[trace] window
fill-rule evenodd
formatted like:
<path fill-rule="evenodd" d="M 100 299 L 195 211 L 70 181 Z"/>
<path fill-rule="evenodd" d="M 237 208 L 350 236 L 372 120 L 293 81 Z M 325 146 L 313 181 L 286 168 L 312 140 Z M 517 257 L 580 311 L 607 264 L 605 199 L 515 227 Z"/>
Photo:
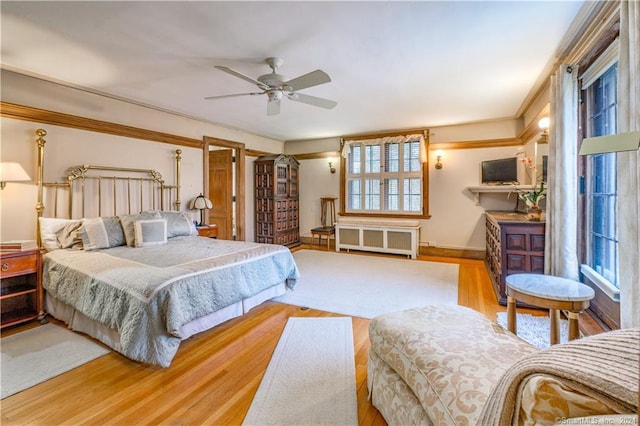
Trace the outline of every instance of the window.
<path fill-rule="evenodd" d="M 617 195 L 617 162 L 616 153 L 608 153 L 587 156 L 584 172 L 584 199 L 585 205 L 584 214 L 585 232 L 583 237 L 585 250 L 583 262 L 607 282 L 618 287 Z M 616 132 L 617 115 L 617 63 L 608 68 L 583 90 L 586 118 L 585 122 L 586 136 L 591 137 L 613 134 Z"/>
<path fill-rule="evenodd" d="M 345 144 L 346 156 L 345 198 L 346 204 L 344 209 L 347 213 L 364 214 L 422 215 L 424 207 L 423 163 L 420 158 L 424 148 L 422 135 L 400 136 L 366 140 L 350 141 Z"/>

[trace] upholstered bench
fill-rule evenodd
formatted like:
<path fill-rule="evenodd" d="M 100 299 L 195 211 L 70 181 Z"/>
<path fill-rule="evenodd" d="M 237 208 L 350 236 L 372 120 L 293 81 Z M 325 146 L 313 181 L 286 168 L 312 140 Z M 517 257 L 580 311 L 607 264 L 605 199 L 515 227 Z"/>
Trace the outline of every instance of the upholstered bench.
<path fill-rule="evenodd" d="M 508 368 L 517 360 L 538 350 L 474 310 L 458 306 L 430 306 L 378 316 L 371 320 L 369 332 L 371 343 L 368 370 L 368 383 L 373 405 L 377 407 L 389 424 L 474 424 L 491 388 Z"/>
<path fill-rule="evenodd" d="M 381 315 L 371 320 L 369 331 L 371 344 L 368 363 L 368 386 L 372 402 L 390 425 L 430 424 L 443 425 L 488 425 L 511 424 L 510 417 L 514 415 L 526 424 L 553 424 L 559 418 L 589 415 L 637 412 L 638 366 L 640 331 L 636 329 L 620 330 L 570 342 L 541 351 L 525 342 L 476 311 L 460 306 L 432 306 Z M 557 405 L 549 402 L 555 399 L 563 402 Z"/>

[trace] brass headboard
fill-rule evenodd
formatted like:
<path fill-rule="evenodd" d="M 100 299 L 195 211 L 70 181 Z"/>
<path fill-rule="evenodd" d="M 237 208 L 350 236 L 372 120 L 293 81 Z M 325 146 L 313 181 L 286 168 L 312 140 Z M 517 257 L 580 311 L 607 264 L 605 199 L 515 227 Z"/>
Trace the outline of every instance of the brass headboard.
<path fill-rule="evenodd" d="M 82 165 L 69 168 L 63 182 L 43 182 L 44 164 L 44 151 L 46 131 L 39 128 L 36 132 L 38 149 L 37 172 L 38 198 L 36 206 L 37 220 L 45 214 L 45 198 L 52 197 L 52 205 L 48 206 L 47 216 L 54 217 L 75 218 L 105 216 L 115 216 L 119 214 L 130 214 L 150 210 L 180 210 L 180 175 L 181 149 L 175 150 L 175 185 L 166 184 L 158 170 L 128 168 L 109 166 Z M 42 242 L 39 227 L 36 225 L 38 245 Z"/>

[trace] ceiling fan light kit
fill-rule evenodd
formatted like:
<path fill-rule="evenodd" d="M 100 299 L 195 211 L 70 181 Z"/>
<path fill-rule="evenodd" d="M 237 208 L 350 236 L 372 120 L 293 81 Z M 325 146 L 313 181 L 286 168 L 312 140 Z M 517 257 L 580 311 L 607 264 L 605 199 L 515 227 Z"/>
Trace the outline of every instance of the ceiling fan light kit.
<path fill-rule="evenodd" d="M 271 73 L 262 75 L 254 79 L 228 67 L 222 66 L 215 66 L 215 68 L 248 82 L 256 85 L 262 92 L 255 92 L 207 97 L 205 99 L 209 100 L 251 95 L 259 95 L 266 94 L 268 98 L 267 109 L 267 115 L 277 115 L 280 111 L 280 101 L 284 96 L 290 100 L 328 109 L 334 108 L 338 103 L 334 101 L 300 93 L 296 91 L 330 82 L 331 78 L 323 71 L 319 69 L 289 80 L 284 76 L 277 73 L 277 69 L 282 65 L 283 61 L 281 58 L 271 57 L 265 60 L 265 63 L 272 69 Z"/>

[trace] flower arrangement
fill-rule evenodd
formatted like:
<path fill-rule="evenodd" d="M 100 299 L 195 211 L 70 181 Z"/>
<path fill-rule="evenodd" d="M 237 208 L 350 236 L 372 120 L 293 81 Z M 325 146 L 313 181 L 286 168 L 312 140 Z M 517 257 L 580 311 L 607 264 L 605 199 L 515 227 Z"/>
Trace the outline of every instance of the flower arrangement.
<path fill-rule="evenodd" d="M 525 202 L 528 207 L 534 209 L 539 209 L 539 202 L 544 198 L 546 194 L 546 190 L 544 182 L 540 182 L 540 187 L 531 191 L 527 191 L 519 190 L 518 193 L 518 197 Z"/>
<path fill-rule="evenodd" d="M 537 168 L 535 162 L 535 158 L 531 156 L 526 156 L 522 158 L 521 157 L 520 161 L 523 165 L 525 171 L 531 182 L 532 181 L 538 178 L 537 173 Z"/>

